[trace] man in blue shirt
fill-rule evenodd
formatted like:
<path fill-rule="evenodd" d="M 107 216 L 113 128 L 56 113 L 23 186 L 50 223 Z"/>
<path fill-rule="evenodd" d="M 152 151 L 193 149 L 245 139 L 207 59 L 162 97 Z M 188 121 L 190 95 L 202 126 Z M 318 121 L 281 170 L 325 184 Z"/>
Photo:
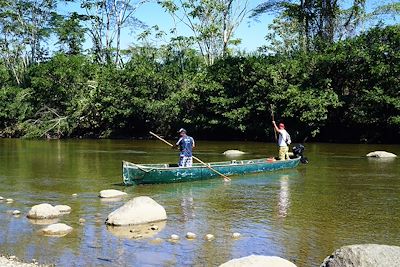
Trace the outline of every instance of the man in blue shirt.
<path fill-rule="evenodd" d="M 195 146 L 195 143 L 193 138 L 187 135 L 187 133 L 185 129 L 181 128 L 178 132 L 180 134 L 180 138 L 176 144 L 180 151 L 179 167 L 191 167 L 193 162 L 192 155 L 192 150 Z"/>

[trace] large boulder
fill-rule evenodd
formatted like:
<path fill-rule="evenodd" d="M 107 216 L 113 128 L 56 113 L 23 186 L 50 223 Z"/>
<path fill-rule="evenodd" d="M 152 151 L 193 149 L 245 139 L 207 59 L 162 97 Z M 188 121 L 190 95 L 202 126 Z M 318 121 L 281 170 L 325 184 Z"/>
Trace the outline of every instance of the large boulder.
<path fill-rule="evenodd" d="M 73 228 L 65 224 L 61 223 L 55 223 L 57 224 L 52 224 L 40 230 L 41 233 L 47 236 L 64 236 L 72 232 Z"/>
<path fill-rule="evenodd" d="M 222 153 L 227 156 L 239 156 L 247 153 L 244 152 L 239 150 L 228 150 Z"/>
<path fill-rule="evenodd" d="M 156 222 L 166 220 L 167 218 L 166 212 L 164 208 L 155 201 L 149 197 L 145 196 L 140 196 L 142 197 L 137 197 L 129 201 L 121 207 L 109 214 L 105 224 L 117 226 L 132 225 L 142 224 Z"/>
<path fill-rule="evenodd" d="M 117 190 L 111 189 L 107 189 L 109 190 L 104 190 L 100 191 L 99 196 L 101 198 L 113 198 L 122 197 L 126 195 L 127 195 L 127 193 Z"/>
<path fill-rule="evenodd" d="M 252 255 L 245 257 L 231 260 L 219 266 L 220 267 L 295 267 L 297 266 L 293 263 L 289 261 L 279 257 L 273 256 L 264 256 Z"/>
<path fill-rule="evenodd" d="M 397 157 L 397 155 L 389 152 L 383 151 L 373 151 L 375 152 L 371 152 L 366 155 L 367 157 L 384 158 L 393 158 Z"/>
<path fill-rule="evenodd" d="M 332 255 L 328 256 L 321 265 L 321 267 L 387 267 L 400 266 L 400 247 L 396 246 L 381 245 L 373 244 L 366 244 L 362 245 L 357 245 L 345 246 L 333 252 Z"/>
<path fill-rule="evenodd" d="M 43 204 L 36 205 L 32 207 L 28 213 L 27 217 L 30 219 L 51 219 L 59 217 L 61 214 L 59 210 L 53 206 L 47 203 L 43 203 Z"/>

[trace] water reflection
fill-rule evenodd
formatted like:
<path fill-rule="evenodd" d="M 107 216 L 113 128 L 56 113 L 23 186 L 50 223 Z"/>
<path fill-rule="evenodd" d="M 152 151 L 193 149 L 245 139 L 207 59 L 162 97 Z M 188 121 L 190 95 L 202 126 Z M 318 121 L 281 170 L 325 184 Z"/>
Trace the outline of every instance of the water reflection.
<path fill-rule="evenodd" d="M 282 175 L 280 178 L 280 184 L 278 208 L 278 216 L 283 218 L 287 216 L 289 205 L 290 207 L 290 201 L 289 182 L 289 176 L 287 175 Z"/>
<path fill-rule="evenodd" d="M 194 201 L 193 197 L 192 188 L 190 188 L 187 192 L 183 192 L 183 194 L 181 199 L 182 217 L 182 221 L 186 222 L 194 218 L 195 216 Z"/>
<path fill-rule="evenodd" d="M 107 230 L 115 236 L 119 238 L 134 239 L 143 239 L 150 238 L 155 236 L 166 227 L 166 221 L 161 221 L 163 222 L 158 222 L 149 224 L 145 224 L 129 226 L 106 226 Z"/>

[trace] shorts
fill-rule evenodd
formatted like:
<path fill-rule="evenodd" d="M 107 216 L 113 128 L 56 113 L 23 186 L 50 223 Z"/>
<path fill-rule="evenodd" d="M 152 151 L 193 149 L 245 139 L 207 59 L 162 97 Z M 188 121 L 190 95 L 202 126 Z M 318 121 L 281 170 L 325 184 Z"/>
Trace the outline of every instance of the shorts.
<path fill-rule="evenodd" d="M 181 167 L 192 167 L 193 161 L 192 157 L 189 157 L 181 156 L 178 164 L 180 168 Z"/>

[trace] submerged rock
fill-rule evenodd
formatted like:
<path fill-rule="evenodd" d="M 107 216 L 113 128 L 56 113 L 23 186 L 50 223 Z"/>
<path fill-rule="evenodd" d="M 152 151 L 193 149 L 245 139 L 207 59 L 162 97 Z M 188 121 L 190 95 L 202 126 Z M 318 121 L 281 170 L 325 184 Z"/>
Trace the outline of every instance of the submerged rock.
<path fill-rule="evenodd" d="M 397 155 L 389 152 L 383 151 L 373 151 L 375 152 L 371 152 L 366 155 L 367 157 L 384 158 L 393 158 L 397 157 Z"/>
<path fill-rule="evenodd" d="M 275 267 L 295 267 L 297 266 L 293 263 L 289 261 L 279 257 L 273 256 L 266 256 L 253 255 L 245 257 L 231 260 L 219 266 L 220 267 Z"/>
<path fill-rule="evenodd" d="M 126 226 L 107 226 L 107 229 L 110 233 L 119 238 L 133 239 L 150 238 L 154 237 L 156 235 L 162 230 L 164 229 L 166 225 L 166 221 L 162 221 L 155 224 L 145 224 Z M 156 225 L 157 230 L 151 230 L 151 227 L 155 226 Z"/>
<path fill-rule="evenodd" d="M 231 260 L 220 265 L 219 267 L 295 267 L 297 266 L 293 263 L 287 260 L 283 259 L 279 257 L 271 256 L 264 256 L 253 255 L 245 257 Z"/>
<path fill-rule="evenodd" d="M 109 190 L 104 190 L 100 191 L 99 196 L 101 198 L 112 198 L 121 197 L 127 195 L 127 193 L 117 190 L 111 189 L 107 189 Z"/>
<path fill-rule="evenodd" d="M 60 236 L 58 237 L 64 236 L 72 232 L 73 228 L 65 224 L 61 223 L 56 223 L 58 224 L 52 224 L 40 230 L 41 233 L 48 236 Z"/>
<path fill-rule="evenodd" d="M 162 243 L 164 240 L 160 238 L 156 238 L 150 241 L 150 243 L 154 245 L 158 245 Z"/>
<path fill-rule="evenodd" d="M 131 200 L 126 203 L 121 207 L 109 214 L 106 221 L 106 224 L 115 226 L 132 225 L 143 224 L 155 222 L 162 221 L 167 219 L 167 215 L 165 209 L 159 204 L 151 198 L 146 196 L 140 196 L 142 197 L 137 197 Z"/>
<path fill-rule="evenodd" d="M 222 153 L 227 156 L 237 156 L 241 155 L 246 154 L 245 152 L 238 150 L 228 150 Z"/>
<path fill-rule="evenodd" d="M 56 205 L 55 208 L 61 213 L 70 213 L 72 209 L 70 206 L 66 205 Z"/>
<path fill-rule="evenodd" d="M 381 245 L 373 244 L 364 244 L 362 245 L 355 245 L 345 246 L 335 251 L 329 256 L 327 257 L 321 265 L 321 267 L 351 267 L 355 266 L 372 267 L 387 267 L 400 266 L 400 247 L 396 246 Z"/>
<path fill-rule="evenodd" d="M 43 204 L 36 205 L 32 207 L 28 213 L 27 217 L 30 219 L 51 219 L 59 217 L 61 214 L 58 209 L 57 209 L 53 206 L 47 203 L 43 203 Z"/>

